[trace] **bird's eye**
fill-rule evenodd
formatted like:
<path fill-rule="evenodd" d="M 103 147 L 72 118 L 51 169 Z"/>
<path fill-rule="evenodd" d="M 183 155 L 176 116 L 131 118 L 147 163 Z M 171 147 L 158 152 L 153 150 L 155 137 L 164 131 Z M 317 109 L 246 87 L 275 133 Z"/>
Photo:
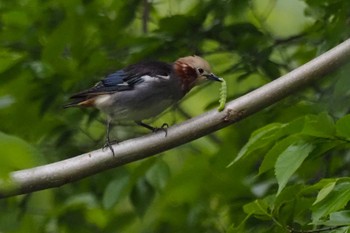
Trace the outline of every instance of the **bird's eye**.
<path fill-rule="evenodd" d="M 202 68 L 198 68 L 198 72 L 201 74 L 203 74 L 204 70 Z"/>

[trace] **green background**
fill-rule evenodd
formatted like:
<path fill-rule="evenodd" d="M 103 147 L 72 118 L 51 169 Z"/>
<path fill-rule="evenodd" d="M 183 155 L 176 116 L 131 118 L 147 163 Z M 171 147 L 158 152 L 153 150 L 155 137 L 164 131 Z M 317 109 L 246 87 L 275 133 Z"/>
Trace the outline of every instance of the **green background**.
<path fill-rule="evenodd" d="M 171 62 L 180 57 L 194 54 L 201 55 L 210 62 L 213 72 L 227 80 L 229 100 L 233 99 L 269 82 L 314 58 L 348 38 L 350 34 L 350 0 L 263 0 L 249 1 L 227 0 L 137 0 L 123 1 L 101 0 L 5 0 L 0 3 L 0 178 L 6 179 L 8 172 L 50 163 L 100 148 L 103 144 L 105 135 L 104 116 L 93 110 L 62 108 L 71 94 L 91 86 L 108 73 L 144 59 L 154 59 Z M 150 158 L 98 174 L 80 181 L 57 188 L 0 200 L 0 232 L 193 232 L 287 232 L 291 229 L 315 230 L 328 227 L 328 232 L 348 232 L 350 221 L 349 201 L 350 195 L 349 160 L 350 130 L 349 102 L 350 68 L 348 64 L 320 82 L 234 125 L 195 141 Z M 165 122 L 174 124 L 218 106 L 219 84 L 213 83 L 192 91 L 177 107 L 148 122 L 158 127 Z M 114 129 L 113 136 L 123 140 L 139 136 L 150 132 L 124 121 Z"/>

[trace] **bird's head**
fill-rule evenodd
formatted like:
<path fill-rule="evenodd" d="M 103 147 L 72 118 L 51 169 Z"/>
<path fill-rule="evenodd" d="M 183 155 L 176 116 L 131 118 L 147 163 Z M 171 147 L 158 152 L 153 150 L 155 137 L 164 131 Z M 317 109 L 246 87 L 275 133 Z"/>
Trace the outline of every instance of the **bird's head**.
<path fill-rule="evenodd" d="M 186 92 L 190 91 L 193 87 L 201 83 L 206 80 L 217 81 L 221 82 L 222 80 L 211 72 L 210 66 L 208 62 L 202 58 L 194 55 L 195 56 L 189 56 L 178 59 L 174 64 L 174 69 L 177 76 L 181 79 L 182 89 Z"/>

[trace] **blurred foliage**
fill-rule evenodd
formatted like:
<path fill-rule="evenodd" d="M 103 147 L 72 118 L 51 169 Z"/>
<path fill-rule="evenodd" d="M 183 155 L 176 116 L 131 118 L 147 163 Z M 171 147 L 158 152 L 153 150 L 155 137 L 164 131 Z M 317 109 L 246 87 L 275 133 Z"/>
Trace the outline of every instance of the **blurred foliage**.
<path fill-rule="evenodd" d="M 226 79 L 229 99 L 233 99 L 272 80 L 310 60 L 348 38 L 350 34 L 350 0 L 257 0 L 253 1 L 223 0 L 154 0 L 115 1 L 111 0 L 6 0 L 0 2 L 0 141 L 1 152 L 0 177 L 6 179 L 8 172 L 60 160 L 102 147 L 105 133 L 103 118 L 94 110 L 62 109 L 70 94 L 90 86 L 107 73 L 144 59 L 157 59 L 172 62 L 178 57 L 194 54 L 202 55 L 210 62 L 215 73 Z M 166 152 L 161 155 L 114 169 L 62 187 L 6 199 L 0 201 L 0 232 L 202 232 L 312 232 L 349 232 L 350 220 L 350 173 L 349 169 L 350 153 L 350 93 L 349 64 L 321 82 L 217 133 Z M 192 92 L 175 111 L 169 111 L 153 122 L 156 126 L 166 122 L 173 124 L 218 106 L 219 86 L 214 84 Z M 131 138 L 148 132 L 135 126 L 128 124 L 114 128 L 114 136 L 123 139 Z"/>

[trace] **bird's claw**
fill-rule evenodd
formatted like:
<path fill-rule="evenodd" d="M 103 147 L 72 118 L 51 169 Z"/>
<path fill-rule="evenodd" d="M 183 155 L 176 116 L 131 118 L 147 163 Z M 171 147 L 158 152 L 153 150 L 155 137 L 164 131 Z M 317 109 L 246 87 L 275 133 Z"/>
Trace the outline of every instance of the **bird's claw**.
<path fill-rule="evenodd" d="M 107 139 L 106 142 L 102 148 L 102 151 L 104 151 L 108 148 L 110 149 L 113 155 L 114 158 L 115 154 L 114 150 L 112 146 L 112 144 L 119 142 L 116 140 L 111 141 Z"/>
<path fill-rule="evenodd" d="M 169 127 L 170 126 L 166 123 L 163 123 L 161 127 L 157 128 L 155 127 L 153 130 L 154 134 L 155 133 L 161 130 L 165 132 L 165 138 L 167 135 L 167 130 Z"/>
<path fill-rule="evenodd" d="M 165 132 L 165 136 L 167 136 L 167 128 L 170 126 L 166 123 L 163 123 L 161 127 L 160 128 L 154 127 L 150 125 L 146 124 L 141 121 L 135 121 L 136 123 L 137 124 L 150 130 L 155 133 L 161 130 Z"/>

